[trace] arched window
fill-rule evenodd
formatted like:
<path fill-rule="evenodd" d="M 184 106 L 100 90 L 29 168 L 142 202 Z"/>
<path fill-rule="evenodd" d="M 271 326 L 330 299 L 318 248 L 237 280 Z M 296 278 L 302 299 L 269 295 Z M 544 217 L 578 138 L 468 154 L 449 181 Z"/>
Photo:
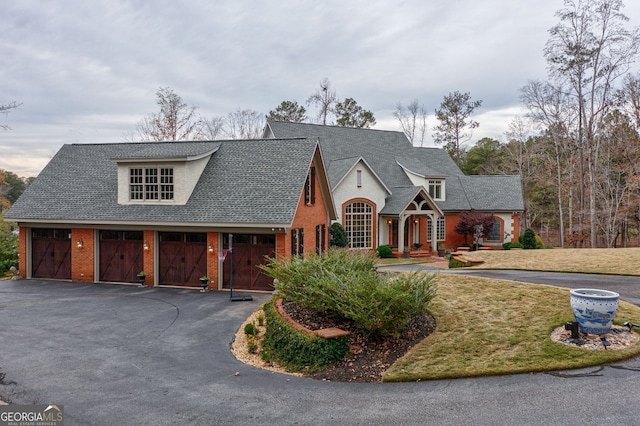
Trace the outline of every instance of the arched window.
<path fill-rule="evenodd" d="M 490 230 L 486 233 L 486 239 L 489 241 L 500 241 L 502 240 L 501 236 L 502 236 L 502 225 L 501 221 L 496 219 L 493 225 Z"/>
<path fill-rule="evenodd" d="M 365 202 L 358 201 L 346 205 L 345 212 L 345 230 L 350 248 L 372 248 L 373 210 L 372 205 Z"/>

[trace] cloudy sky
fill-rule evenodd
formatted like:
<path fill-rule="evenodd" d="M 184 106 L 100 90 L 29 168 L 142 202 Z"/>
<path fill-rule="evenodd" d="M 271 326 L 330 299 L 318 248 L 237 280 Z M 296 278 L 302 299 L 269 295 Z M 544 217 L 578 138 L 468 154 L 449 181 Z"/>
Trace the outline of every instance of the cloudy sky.
<path fill-rule="evenodd" d="M 520 113 L 519 89 L 531 79 L 546 79 L 546 65 L 542 51 L 548 36 L 548 29 L 558 22 L 555 12 L 563 6 L 562 0 L 515 1 L 511 0 L 475 0 L 313 1 L 295 0 L 262 1 L 240 0 L 228 1 L 22 0 L 4 2 L 0 19 L 0 58 L 0 104 L 16 101 L 23 105 L 7 116 L 0 115 L 0 124 L 8 124 L 12 130 L 0 132 L 0 167 L 23 176 L 35 176 L 62 145 L 68 143 L 120 142 L 142 117 L 156 110 L 155 93 L 160 86 L 169 86 L 189 104 L 197 106 L 205 117 L 222 116 L 239 108 L 267 113 L 284 100 L 295 100 L 302 105 L 327 76 L 340 98 L 350 97 L 375 114 L 378 129 L 401 130 L 392 115 L 396 105 L 418 99 L 432 116 L 446 94 L 458 90 L 484 102 L 474 117 L 480 124 L 472 140 L 490 136 L 501 140 L 511 119 Z M 640 2 L 627 0 L 624 11 L 632 26 L 640 25 Z"/>

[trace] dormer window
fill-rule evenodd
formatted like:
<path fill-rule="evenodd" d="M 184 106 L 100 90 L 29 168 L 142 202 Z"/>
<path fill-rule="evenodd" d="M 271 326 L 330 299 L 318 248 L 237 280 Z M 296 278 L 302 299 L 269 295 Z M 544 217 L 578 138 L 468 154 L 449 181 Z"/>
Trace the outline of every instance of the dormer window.
<path fill-rule="evenodd" d="M 443 180 L 428 180 L 428 190 L 429 194 L 433 200 L 437 200 L 442 201 L 444 200 L 444 184 Z"/>
<path fill-rule="evenodd" d="M 163 200 L 170 201 L 174 199 L 174 172 L 173 168 L 131 168 L 129 175 L 129 187 L 130 201 L 149 201 Z"/>

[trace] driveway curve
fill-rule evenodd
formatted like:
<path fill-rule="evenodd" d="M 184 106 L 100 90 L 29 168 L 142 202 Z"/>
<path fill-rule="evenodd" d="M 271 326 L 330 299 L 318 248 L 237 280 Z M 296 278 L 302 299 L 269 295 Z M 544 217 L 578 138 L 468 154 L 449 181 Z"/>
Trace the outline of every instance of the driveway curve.
<path fill-rule="evenodd" d="M 227 293 L 200 293 L 196 290 L 163 288 L 141 289 L 136 286 L 75 283 L 33 280 L 3 281 L 0 285 L 0 395 L 16 404 L 58 404 L 64 406 L 65 425 L 177 425 L 347 424 L 450 425 L 568 425 L 608 423 L 635 425 L 640 424 L 640 360 L 636 359 L 609 366 L 544 374 L 534 374 L 410 383 L 366 384 L 333 383 L 268 372 L 242 364 L 228 350 L 233 336 L 244 319 L 271 296 L 258 294 L 250 302 L 231 302 Z"/>

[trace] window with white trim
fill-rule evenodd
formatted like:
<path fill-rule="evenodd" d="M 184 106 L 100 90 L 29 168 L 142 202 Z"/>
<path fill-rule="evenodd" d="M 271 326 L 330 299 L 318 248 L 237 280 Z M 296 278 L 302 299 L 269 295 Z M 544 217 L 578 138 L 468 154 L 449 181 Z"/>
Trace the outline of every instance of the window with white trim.
<path fill-rule="evenodd" d="M 428 192 L 432 199 L 437 200 L 444 200 L 444 186 L 442 180 L 428 180 Z"/>
<path fill-rule="evenodd" d="M 436 241 L 444 241 L 446 238 L 446 217 L 439 217 L 436 222 Z M 428 219 L 427 224 L 427 240 L 430 241 L 432 240 L 432 234 L 431 219 Z"/>
<path fill-rule="evenodd" d="M 350 248 L 372 248 L 373 211 L 373 206 L 365 202 L 354 202 L 347 205 L 345 209 L 345 231 Z"/>
<path fill-rule="evenodd" d="M 174 173 L 173 168 L 131 168 L 129 175 L 129 197 L 131 201 L 143 201 L 170 200 L 174 200 Z"/>

